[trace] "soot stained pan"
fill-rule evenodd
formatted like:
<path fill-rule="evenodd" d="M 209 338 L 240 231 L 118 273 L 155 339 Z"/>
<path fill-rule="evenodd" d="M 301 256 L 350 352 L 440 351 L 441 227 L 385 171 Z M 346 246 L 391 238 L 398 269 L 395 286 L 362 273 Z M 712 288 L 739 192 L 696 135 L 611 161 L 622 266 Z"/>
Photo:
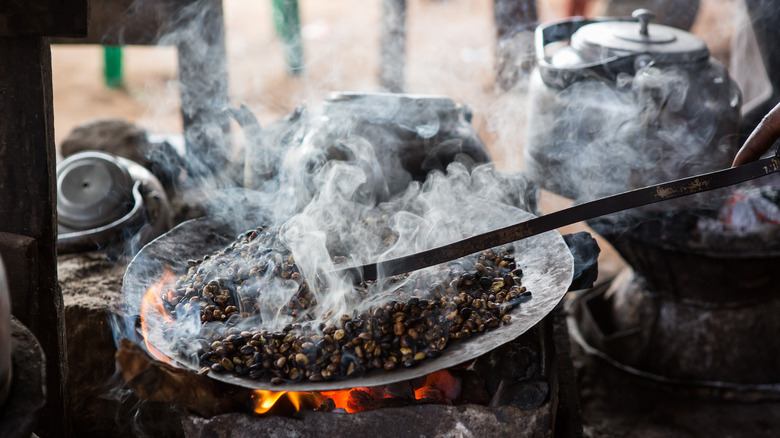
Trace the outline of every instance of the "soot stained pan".
<path fill-rule="evenodd" d="M 250 388 L 277 391 L 323 391 L 383 385 L 408 380 L 466 362 L 516 338 L 527 331 L 553 310 L 567 292 L 573 278 L 573 258 L 561 235 L 553 231 L 516 242 L 516 265 L 524 270 L 523 283 L 532 294 L 532 298 L 511 311 L 511 322 L 466 340 L 451 341 L 438 358 L 425 360 L 415 367 L 389 371 L 374 369 L 359 377 L 317 382 L 302 381 L 277 384 L 240 377 L 230 374 L 209 373 L 210 377 L 232 384 Z M 145 246 L 131 261 L 123 279 L 123 292 L 125 311 L 138 315 L 141 300 L 149 287 L 163 277 L 165 269 L 170 269 L 178 276 L 186 272 L 188 259 L 199 258 L 227 245 L 240 233 L 252 227 L 239 228 L 216 218 L 201 218 L 184 222 Z M 199 371 L 198 363 L 185 363 L 163 338 L 159 330 L 151 330 L 148 342 L 183 368 Z"/>

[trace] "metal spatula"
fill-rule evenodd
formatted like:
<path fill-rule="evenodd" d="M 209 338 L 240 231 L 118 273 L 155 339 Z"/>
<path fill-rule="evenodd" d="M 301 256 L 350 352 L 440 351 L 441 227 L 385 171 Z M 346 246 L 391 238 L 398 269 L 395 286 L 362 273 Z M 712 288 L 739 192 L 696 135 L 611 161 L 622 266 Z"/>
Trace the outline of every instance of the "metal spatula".
<path fill-rule="evenodd" d="M 780 170 L 780 148 L 773 156 L 740 166 L 663 183 L 629 191 L 577 205 L 503 228 L 478 235 L 440 247 L 393 259 L 341 270 L 339 273 L 351 273 L 355 281 L 368 280 L 376 280 L 378 276 L 387 277 L 421 269 L 467 256 L 471 254 L 519 240 L 575 223 L 613 213 L 680 197 L 725 187 L 767 175 Z"/>

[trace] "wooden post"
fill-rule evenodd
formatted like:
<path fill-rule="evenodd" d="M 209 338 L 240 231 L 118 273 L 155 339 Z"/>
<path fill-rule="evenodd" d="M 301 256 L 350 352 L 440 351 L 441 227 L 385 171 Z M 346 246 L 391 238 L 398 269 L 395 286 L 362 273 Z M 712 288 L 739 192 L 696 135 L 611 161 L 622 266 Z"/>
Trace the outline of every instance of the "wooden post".
<path fill-rule="evenodd" d="M 3 257 L 13 269 L 9 274 L 9 284 L 13 305 L 12 312 L 39 340 L 46 356 L 46 381 L 47 403 L 41 414 L 45 421 L 39 422 L 38 434 L 45 436 L 65 436 L 68 424 L 66 410 L 67 391 L 66 384 L 67 369 L 62 295 L 57 282 L 56 259 L 56 222 L 55 151 L 53 137 L 53 123 L 51 79 L 51 61 L 49 44 L 42 37 L 0 38 L 0 144 L 0 161 L 2 168 L 0 179 L 0 231 L 15 234 L 16 238 L 9 236 L 2 250 Z"/>
<path fill-rule="evenodd" d="M 134 45 L 154 45 L 173 46 L 177 48 L 181 111 L 190 175 L 203 176 L 221 172 L 225 169 L 230 150 L 230 119 L 225 111 L 229 105 L 226 44 L 222 0 L 91 0 L 89 31 L 85 38 L 57 38 L 53 42 L 71 44 Z"/>
<path fill-rule="evenodd" d="M 536 0 L 494 0 L 494 16 L 497 33 L 496 81 L 501 90 L 509 90 L 518 85 L 523 86 L 525 78 L 529 75 L 535 64 L 534 51 L 534 31 L 538 21 Z"/>
<path fill-rule="evenodd" d="M 226 168 L 230 144 L 229 140 L 230 120 L 226 111 L 229 107 L 225 34 L 222 0 L 198 1 L 198 8 L 180 6 L 176 12 L 177 27 L 173 39 L 178 50 L 179 80 L 183 126 L 189 161 L 193 167 L 189 170 L 197 175 L 222 174 Z M 181 4 L 192 3 L 192 0 L 178 0 Z"/>
<path fill-rule="evenodd" d="M 49 437 L 70 435 L 67 409 L 67 369 L 62 295 L 57 282 L 56 255 L 56 179 L 50 46 L 46 35 L 78 36 L 87 32 L 87 2 L 48 0 L 29 2 L 25 0 L 8 0 L 0 9 L 0 212 L 0 253 L 6 261 L 14 315 L 38 338 L 46 356 L 46 382 L 47 402 L 41 414 L 37 434 Z"/>
<path fill-rule="evenodd" d="M 380 61 L 379 68 L 379 83 L 381 87 L 391 92 L 403 92 L 404 78 L 405 49 L 406 13 L 406 0 L 382 0 L 381 35 Z"/>

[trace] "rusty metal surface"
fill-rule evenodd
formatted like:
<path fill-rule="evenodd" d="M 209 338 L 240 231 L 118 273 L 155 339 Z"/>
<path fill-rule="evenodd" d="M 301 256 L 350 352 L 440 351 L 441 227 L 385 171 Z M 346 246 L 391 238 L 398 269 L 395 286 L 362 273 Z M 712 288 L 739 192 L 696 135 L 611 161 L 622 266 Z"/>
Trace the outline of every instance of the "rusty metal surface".
<path fill-rule="evenodd" d="M 523 283 L 533 295 L 531 300 L 520 305 L 511 312 L 512 322 L 468 340 L 450 343 L 439 358 L 427 360 L 412 368 L 397 369 L 393 371 L 373 370 L 358 378 L 320 382 L 301 382 L 277 384 L 224 374 L 209 374 L 214 378 L 232 384 L 252 388 L 279 391 L 320 391 L 379 385 L 408 380 L 466 362 L 520 336 L 551 312 L 564 296 L 571 282 L 573 274 L 573 258 L 561 235 L 556 232 L 549 232 L 518 242 L 515 262 L 524 272 Z M 217 220 L 203 218 L 185 222 L 144 247 L 130 263 L 123 280 L 123 294 L 128 314 L 137 314 L 141 299 L 148 288 L 163 275 L 164 269 L 169 268 L 178 274 L 185 273 L 188 259 L 196 258 L 228 244 L 238 232 L 235 228 Z M 169 357 L 176 357 L 176 353 L 163 341 L 160 333 L 152 333 L 149 338 L 151 344 Z M 178 362 L 179 366 L 197 371 L 200 365 Z"/>

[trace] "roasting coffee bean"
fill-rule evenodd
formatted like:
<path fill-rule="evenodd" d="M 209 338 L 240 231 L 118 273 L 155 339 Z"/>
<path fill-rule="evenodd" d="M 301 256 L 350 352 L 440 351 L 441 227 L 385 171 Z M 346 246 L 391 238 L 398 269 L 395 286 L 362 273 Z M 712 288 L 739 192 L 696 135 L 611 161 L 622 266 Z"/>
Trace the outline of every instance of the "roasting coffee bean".
<path fill-rule="evenodd" d="M 199 314 L 204 327 L 215 327 L 204 331 L 203 340 L 196 348 L 200 365 L 216 373 L 230 372 L 239 376 L 276 383 L 303 380 L 314 381 L 338 379 L 360 375 L 366 370 L 380 368 L 389 371 L 402 367 L 414 366 L 425 360 L 438 358 L 451 340 L 463 340 L 511 322 L 511 310 L 532 296 L 521 284 L 522 270 L 515 266 L 514 258 L 507 248 L 479 253 L 472 269 L 464 270 L 462 265 L 431 274 L 424 274 L 400 288 L 393 300 L 352 314 L 325 318 L 313 324 L 311 315 L 318 304 L 314 293 L 327 294 L 327 287 L 320 285 L 315 292 L 302 277 L 290 253 L 279 243 L 277 230 L 259 228 L 242 234 L 228 248 L 189 262 L 187 272 L 163 297 L 165 309 L 178 317 L 187 314 Z M 294 285 L 292 296 L 281 309 L 261 309 L 257 297 L 263 293 L 248 286 L 269 276 Z M 385 282 L 368 282 L 355 289 L 353 298 L 357 304 L 384 288 Z M 288 324 L 280 330 L 264 327 L 260 317 L 261 312 L 277 314 Z M 242 330 L 235 326 L 251 316 L 256 325 L 241 324 Z M 172 330 L 168 337 L 174 339 L 176 333 Z"/>

